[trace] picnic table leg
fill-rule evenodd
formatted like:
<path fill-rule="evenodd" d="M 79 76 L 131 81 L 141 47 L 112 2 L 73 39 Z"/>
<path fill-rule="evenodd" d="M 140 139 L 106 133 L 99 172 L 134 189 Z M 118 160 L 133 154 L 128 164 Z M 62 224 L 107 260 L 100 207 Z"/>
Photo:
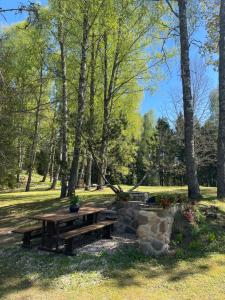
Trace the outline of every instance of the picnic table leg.
<path fill-rule="evenodd" d="M 75 221 L 68 221 L 67 223 L 66 221 L 66 226 L 69 227 L 69 226 L 73 226 L 73 222 Z"/>
<path fill-rule="evenodd" d="M 30 232 L 26 232 L 26 234 L 25 232 L 22 240 L 23 244 L 22 242 L 22 247 L 27 248 L 31 248 L 31 234 Z"/>
<path fill-rule="evenodd" d="M 74 255 L 73 250 L 73 239 L 68 239 L 70 240 L 65 241 L 65 249 L 64 253 L 67 255 L 73 256 Z"/>
<path fill-rule="evenodd" d="M 56 231 L 56 226 L 55 222 L 53 222 L 47 221 L 47 239 L 46 243 L 48 248 L 51 250 L 52 250 L 55 245 L 55 241 L 53 237 L 54 235 L 55 237 Z"/>
<path fill-rule="evenodd" d="M 42 234 L 41 243 L 41 247 L 44 247 L 45 243 L 45 233 L 46 229 L 45 222 L 44 220 L 42 223 Z"/>
<path fill-rule="evenodd" d="M 93 224 L 95 219 L 94 214 L 90 214 L 88 215 L 87 216 L 87 225 L 89 225 Z"/>
<path fill-rule="evenodd" d="M 55 225 L 56 229 L 56 251 L 58 251 L 59 243 L 59 224 L 58 221 Z"/>
<path fill-rule="evenodd" d="M 113 226 L 112 225 L 108 225 L 110 226 L 105 226 L 107 227 L 103 228 L 103 238 L 110 239 L 111 239 L 111 233 L 113 229 Z"/>
<path fill-rule="evenodd" d="M 95 215 L 95 223 L 99 222 L 98 221 L 98 218 L 99 214 L 98 211 Z"/>

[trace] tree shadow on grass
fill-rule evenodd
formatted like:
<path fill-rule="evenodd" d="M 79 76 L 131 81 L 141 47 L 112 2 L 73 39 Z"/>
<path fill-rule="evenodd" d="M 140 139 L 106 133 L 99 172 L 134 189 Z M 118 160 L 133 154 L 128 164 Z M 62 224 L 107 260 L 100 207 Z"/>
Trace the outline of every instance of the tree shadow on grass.
<path fill-rule="evenodd" d="M 7 205 L 0 207 L 0 248 L 13 242 L 17 241 L 22 238 L 17 235 L 13 235 L 9 232 L 14 228 L 29 225 L 37 223 L 37 222 L 28 218 L 34 215 L 57 210 L 63 208 L 67 208 L 69 205 L 68 199 L 64 199 L 56 198 L 54 194 L 35 193 L 29 192 L 30 193 L 25 193 L 17 195 L 11 198 L 8 194 L 1 195 L 0 200 L 0 204 L 2 200 L 6 203 L 11 200 L 16 202 L 15 204 Z M 98 206 L 105 206 L 110 205 L 113 199 L 112 195 L 101 195 L 101 199 L 98 195 L 84 195 L 80 195 L 81 205 Z"/>
<path fill-rule="evenodd" d="M 30 250 L 21 249 L 17 244 L 11 246 L 0 250 L 0 298 L 9 295 L 16 291 L 24 291 L 35 286 L 42 290 L 51 290 L 60 286 L 65 287 L 65 277 L 73 281 L 73 285 L 78 289 L 81 284 L 95 285 L 96 281 L 111 280 L 113 284 L 119 288 L 134 286 L 143 286 L 142 277 L 148 282 L 152 279 L 165 280 L 168 282 L 179 282 L 194 275 L 208 272 L 211 266 L 207 259 L 212 253 L 225 254 L 225 244 L 224 229 L 221 224 L 217 226 L 213 220 L 208 223 L 208 231 L 214 230 L 218 239 L 200 249 L 183 249 L 184 253 L 179 256 L 147 257 L 142 254 L 136 248 L 130 248 L 122 249 L 111 255 L 104 253 L 100 256 L 82 255 L 71 257 L 38 251 L 34 249 Z M 58 198 L 49 199 L 49 197 L 43 198 L 42 201 L 38 200 L 39 195 L 33 202 L 25 203 L 19 203 L 1 208 L 0 213 L 0 227 L 9 226 L 16 226 L 26 224 L 28 216 L 41 212 L 54 210 L 68 204 L 66 200 L 61 200 Z M 84 204 L 99 203 L 103 205 L 113 200 L 112 195 L 101 195 L 101 200 L 98 195 L 80 195 Z M 180 263 L 186 263 L 186 267 L 180 267 Z M 225 217 L 225 212 L 220 209 L 220 213 Z M 204 263 L 198 259 L 205 259 Z M 218 260 L 217 264 L 222 264 Z M 137 276 L 141 274 L 141 279 Z"/>
<path fill-rule="evenodd" d="M 99 256 L 85 255 L 81 255 L 73 257 L 69 257 L 62 255 L 43 252 L 36 250 L 24 250 L 16 246 L 2 250 L 0 253 L 0 266 L 1 270 L 0 279 L 0 296 L 3 297 L 16 291 L 20 291 L 28 289 L 34 286 L 42 290 L 50 290 L 56 288 L 62 287 L 66 288 L 65 277 L 70 281 L 74 279 L 73 286 L 78 289 L 80 285 L 94 286 L 98 281 L 107 280 L 111 280 L 112 284 L 120 288 L 135 286 L 143 286 L 142 277 L 150 283 L 152 279 L 165 280 L 168 282 L 178 282 L 196 274 L 201 274 L 210 270 L 210 263 L 195 263 L 200 258 L 206 258 L 212 253 L 209 251 L 202 251 L 186 253 L 184 257 L 167 256 L 163 257 L 148 257 L 144 256 L 136 249 L 132 247 L 118 250 L 116 253 L 110 255 L 105 253 Z M 188 267 L 179 268 L 179 263 L 187 262 Z M 225 253 L 218 248 L 218 253 Z M 140 273 L 142 278 L 137 277 Z"/>

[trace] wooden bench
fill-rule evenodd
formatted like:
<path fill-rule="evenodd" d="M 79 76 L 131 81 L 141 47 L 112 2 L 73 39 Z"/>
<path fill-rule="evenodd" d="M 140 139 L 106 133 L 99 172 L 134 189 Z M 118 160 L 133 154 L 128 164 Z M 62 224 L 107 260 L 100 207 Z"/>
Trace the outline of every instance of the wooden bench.
<path fill-rule="evenodd" d="M 22 247 L 29 248 L 31 248 L 31 239 L 41 236 L 41 231 L 42 227 L 39 225 L 33 225 L 35 226 L 30 226 L 17 228 L 11 231 L 14 233 L 23 234 L 22 245 Z"/>
<path fill-rule="evenodd" d="M 111 238 L 111 233 L 113 229 L 113 224 L 114 226 L 115 221 L 111 220 L 106 220 L 95 224 L 90 225 L 76 229 L 60 234 L 59 237 L 62 241 L 63 239 L 65 243 L 65 248 L 64 253 L 67 255 L 73 255 L 73 240 L 74 238 L 84 234 L 90 233 L 95 231 L 99 231 L 101 230 L 103 232 L 102 237 L 107 238 Z"/>

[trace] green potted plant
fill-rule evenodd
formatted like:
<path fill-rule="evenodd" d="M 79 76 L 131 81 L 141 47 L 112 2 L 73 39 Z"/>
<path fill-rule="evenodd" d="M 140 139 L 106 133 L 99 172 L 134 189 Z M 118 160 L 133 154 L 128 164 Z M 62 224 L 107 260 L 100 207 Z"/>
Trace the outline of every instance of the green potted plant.
<path fill-rule="evenodd" d="M 75 195 L 75 193 L 73 193 L 70 197 L 70 204 L 69 209 L 71 213 L 74 213 L 79 211 L 80 207 L 80 201 L 79 196 Z"/>

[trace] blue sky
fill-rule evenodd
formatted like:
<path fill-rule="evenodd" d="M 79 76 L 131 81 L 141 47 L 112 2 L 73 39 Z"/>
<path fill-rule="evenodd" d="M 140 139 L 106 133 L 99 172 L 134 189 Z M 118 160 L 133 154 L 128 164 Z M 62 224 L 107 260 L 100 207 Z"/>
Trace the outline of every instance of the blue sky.
<path fill-rule="evenodd" d="M 152 109 L 155 111 L 156 118 L 162 116 L 165 108 L 170 101 L 170 96 L 173 91 L 179 89 L 181 83 L 180 76 L 179 55 L 169 61 L 169 66 L 170 72 L 166 66 L 162 66 L 162 72 L 164 76 L 164 80 L 160 81 L 157 86 L 157 90 L 151 95 L 149 91 L 144 92 L 144 95 L 140 110 L 142 114 L 143 114 Z M 18 22 L 25 18 L 26 14 L 18 14 L 8 13 L 6 15 L 7 23 L 2 18 L 0 19 L 1 25 L 6 24 L 10 24 L 16 22 Z M 207 74 L 209 81 L 209 89 L 217 88 L 218 82 L 218 74 L 209 66 L 207 69 Z M 0 0 L 0 8 L 12 8 L 16 7 L 22 3 L 27 5 L 28 1 L 26 0 Z M 190 56 L 191 60 L 196 60 L 200 59 L 200 55 L 197 48 L 192 46 Z M 204 28 L 201 27 L 196 34 L 196 38 L 201 41 L 204 41 L 205 35 Z M 48 1 L 44 0 L 34 1 L 41 4 L 46 5 Z"/>

